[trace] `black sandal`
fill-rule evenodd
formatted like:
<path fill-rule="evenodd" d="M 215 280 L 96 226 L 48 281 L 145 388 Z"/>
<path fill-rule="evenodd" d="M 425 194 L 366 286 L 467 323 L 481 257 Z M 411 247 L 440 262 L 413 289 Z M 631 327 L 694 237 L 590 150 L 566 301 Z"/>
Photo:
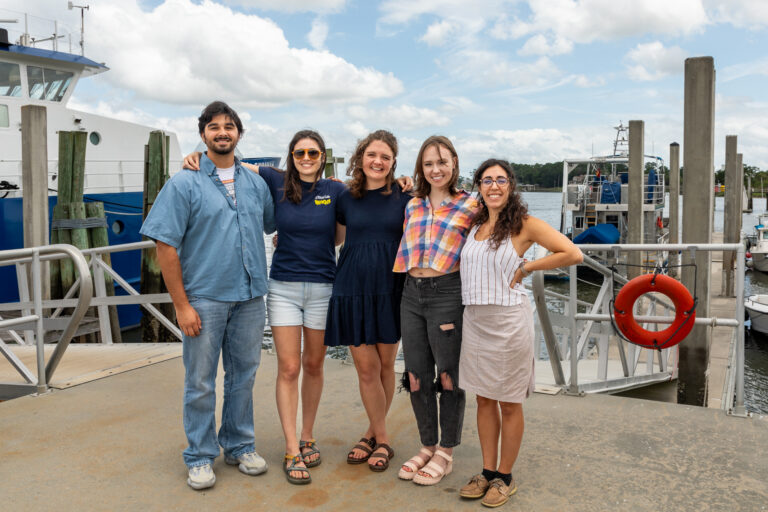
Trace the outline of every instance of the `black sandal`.
<path fill-rule="evenodd" d="M 376 445 L 375 437 L 370 439 L 363 437 L 353 448 L 348 454 L 347 459 L 347 464 L 361 464 L 367 461 L 374 449 Z M 363 457 L 357 458 L 353 457 L 353 454 L 355 449 L 361 450 L 367 454 Z"/>
<path fill-rule="evenodd" d="M 294 456 L 286 453 L 283 463 L 283 468 L 289 483 L 300 485 L 309 484 L 311 481 L 311 476 L 307 468 L 297 466 L 298 463 L 303 463 L 303 460 L 300 454 Z M 296 471 L 306 473 L 306 478 L 302 477 L 294 477 L 289 474 L 293 471 Z M 288 460 L 292 461 L 289 465 L 285 465 Z"/>
<path fill-rule="evenodd" d="M 388 468 L 390 460 L 394 457 L 394 451 L 387 443 L 382 443 L 377 445 L 372 454 L 368 457 L 369 465 L 368 463 L 370 469 L 375 472 L 383 472 Z M 379 460 L 381 459 L 385 460 L 383 464 L 371 464 L 370 462 L 374 460 Z M 386 453 L 375 453 L 380 448 L 384 448 L 386 451 Z"/>

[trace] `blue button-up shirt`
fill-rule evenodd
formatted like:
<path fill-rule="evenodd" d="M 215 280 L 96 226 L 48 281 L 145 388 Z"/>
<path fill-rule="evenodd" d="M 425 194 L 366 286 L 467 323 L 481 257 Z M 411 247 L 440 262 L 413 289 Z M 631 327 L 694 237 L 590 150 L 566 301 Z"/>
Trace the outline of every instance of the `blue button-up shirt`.
<path fill-rule="evenodd" d="M 243 168 L 237 161 L 234 175 L 236 204 L 228 194 L 217 173 L 215 165 L 206 155 L 201 155 L 199 171 L 182 170 L 167 182 L 158 195 L 140 231 L 143 235 L 177 248 L 179 255 L 186 295 L 227 302 L 245 301 L 267 294 L 267 283 L 265 247 L 262 232 L 269 234 L 275 231 L 274 204 L 267 185 L 258 174 Z"/>

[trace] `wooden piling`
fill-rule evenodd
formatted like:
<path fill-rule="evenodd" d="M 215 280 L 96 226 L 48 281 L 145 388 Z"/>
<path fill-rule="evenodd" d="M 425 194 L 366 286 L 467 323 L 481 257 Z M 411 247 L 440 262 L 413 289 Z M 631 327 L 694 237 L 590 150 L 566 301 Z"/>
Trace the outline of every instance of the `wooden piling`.
<path fill-rule="evenodd" d="M 45 106 L 26 105 L 21 107 L 22 163 L 22 187 L 23 191 L 22 206 L 24 247 L 33 247 L 47 245 L 49 240 L 48 213 L 48 165 L 47 142 L 47 115 Z M 49 264 L 43 261 L 41 268 L 42 298 L 46 299 L 50 298 Z"/>
<path fill-rule="evenodd" d="M 90 229 L 90 239 L 91 247 L 104 247 L 109 245 L 108 235 L 106 226 L 96 227 Z M 109 306 L 110 328 L 113 343 L 122 343 L 120 326 L 118 317 L 117 306 Z M 105 218 L 104 206 L 102 202 L 90 202 L 86 204 L 86 213 L 89 218 Z M 104 272 L 104 276 L 106 288 L 107 296 L 115 296 L 115 288 L 113 279 L 108 273 Z M 107 265 L 111 266 L 111 257 L 109 253 L 104 253 L 101 258 Z"/>
<path fill-rule="evenodd" d="M 684 106 L 684 166 L 683 197 L 690 199 L 683 202 L 683 223 L 682 242 L 687 244 L 702 243 L 711 243 L 712 231 L 712 213 L 714 205 L 714 140 L 715 76 L 714 61 L 712 57 L 686 58 L 685 65 Z M 702 406 L 706 404 L 706 390 L 711 332 L 709 325 L 694 325 L 692 332 L 679 344 L 679 371 L 677 392 L 678 403 Z M 694 258 L 691 251 L 684 251 L 682 263 L 696 266 L 687 266 L 682 268 L 682 282 L 698 300 L 696 311 L 697 317 L 710 317 L 711 252 L 697 251 Z"/>
<path fill-rule="evenodd" d="M 724 243 L 739 243 L 742 225 L 742 198 L 743 176 L 738 162 L 737 145 L 737 135 L 728 135 L 726 140 L 725 182 L 724 215 Z M 722 261 L 721 296 L 734 297 L 734 285 L 735 251 L 724 251 Z"/>
<path fill-rule="evenodd" d="M 148 144 L 145 148 L 144 203 L 143 213 L 145 219 L 149 212 L 159 192 L 169 177 L 169 159 L 168 150 L 169 138 L 163 131 L 152 131 L 150 135 Z M 158 261 L 156 248 L 142 250 L 141 289 L 141 294 L 167 293 Z M 178 341 L 176 337 L 161 324 L 157 319 L 150 315 L 144 314 L 141 321 L 142 331 L 142 341 L 146 343 Z M 159 311 L 172 321 L 175 321 L 175 311 L 172 304 L 166 303 L 156 305 Z"/>
<path fill-rule="evenodd" d="M 74 203 L 83 202 L 85 174 L 85 161 L 87 137 L 87 132 L 72 132 L 73 143 L 72 164 L 71 194 L 70 201 Z"/>
<path fill-rule="evenodd" d="M 644 213 L 643 206 L 645 201 L 644 176 L 644 121 L 632 119 L 629 123 L 629 158 L 628 181 L 628 227 L 627 244 L 644 244 Z M 642 251 L 631 251 L 628 255 L 628 265 L 627 272 L 630 279 L 638 276 L 644 272 L 640 266 L 642 262 Z"/>
<path fill-rule="evenodd" d="M 679 243 L 680 218 L 679 213 L 680 187 L 680 175 L 679 164 L 680 148 L 677 142 L 670 144 L 670 159 L 669 182 L 670 189 L 669 218 L 668 226 L 669 232 L 669 243 L 674 244 Z M 678 266 L 680 262 L 680 255 L 676 250 L 669 254 L 670 275 L 679 279 L 680 275 L 680 270 Z"/>

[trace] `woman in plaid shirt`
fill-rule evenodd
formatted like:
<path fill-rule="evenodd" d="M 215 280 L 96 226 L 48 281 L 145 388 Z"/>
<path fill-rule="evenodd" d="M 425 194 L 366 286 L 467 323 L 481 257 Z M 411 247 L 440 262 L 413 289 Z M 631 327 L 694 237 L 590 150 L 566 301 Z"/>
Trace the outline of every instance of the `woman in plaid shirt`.
<path fill-rule="evenodd" d="M 419 430 L 422 446 L 420 452 L 403 464 L 398 475 L 401 479 L 412 480 L 419 485 L 434 485 L 452 470 L 452 449 L 460 443 L 465 403 L 465 392 L 457 387 L 463 312 L 459 271 L 459 256 L 474 216 L 479 207 L 477 201 L 468 193 L 457 188 L 459 173 L 458 155 L 450 140 L 442 136 L 431 136 L 423 144 L 416 159 L 414 197 L 406 206 L 404 231 L 393 271 L 407 273 L 401 304 L 402 343 L 406 370 L 403 376 L 402 386 L 408 390 Z"/>

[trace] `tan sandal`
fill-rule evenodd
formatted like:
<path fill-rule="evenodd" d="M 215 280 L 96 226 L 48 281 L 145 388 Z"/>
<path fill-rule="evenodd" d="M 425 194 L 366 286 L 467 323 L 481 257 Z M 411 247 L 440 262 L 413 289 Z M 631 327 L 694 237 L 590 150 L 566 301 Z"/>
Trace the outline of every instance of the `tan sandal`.
<path fill-rule="evenodd" d="M 404 463 L 398 473 L 398 478 L 405 480 L 412 480 L 418 471 L 422 469 L 427 464 L 434 454 L 434 452 L 426 448 L 422 447 L 419 453 Z M 423 455 L 422 454 L 426 455 L 426 459 Z"/>
<path fill-rule="evenodd" d="M 420 485 L 434 485 L 440 482 L 444 476 L 451 474 L 453 457 L 438 449 L 435 453 L 433 458 L 439 456 L 447 461 L 448 463 L 445 468 L 442 467 L 433 460 L 432 460 L 413 477 L 413 482 Z M 419 473 L 426 473 L 428 476 L 423 475 Z"/>

